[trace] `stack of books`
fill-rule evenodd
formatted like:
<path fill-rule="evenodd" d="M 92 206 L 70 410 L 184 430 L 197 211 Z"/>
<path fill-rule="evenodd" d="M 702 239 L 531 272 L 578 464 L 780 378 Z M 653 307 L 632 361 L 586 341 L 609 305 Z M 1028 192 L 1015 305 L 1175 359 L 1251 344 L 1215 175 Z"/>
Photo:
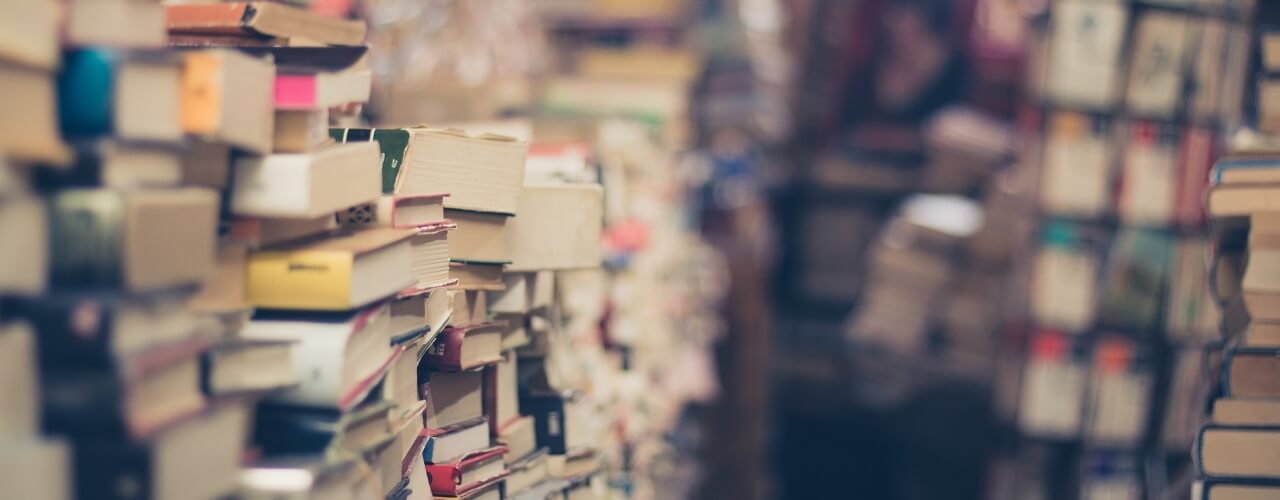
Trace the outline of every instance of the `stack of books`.
<path fill-rule="evenodd" d="M 1206 204 L 1213 221 L 1215 239 L 1209 287 L 1224 307 L 1223 335 L 1229 339 L 1221 362 L 1221 396 L 1214 401 L 1207 421 L 1199 430 L 1193 451 L 1201 478 L 1196 486 L 1205 499 L 1237 498 L 1241 495 L 1268 495 L 1280 490 L 1275 484 L 1280 476 L 1272 461 L 1255 458 L 1280 448 L 1275 427 L 1280 424 L 1280 386 L 1275 382 L 1276 358 L 1280 351 L 1275 298 L 1280 291 L 1280 268 L 1276 268 L 1277 243 L 1276 208 L 1268 199 L 1275 192 L 1280 173 L 1279 149 L 1268 153 L 1256 149 L 1246 155 L 1237 153 L 1217 162 Z"/>

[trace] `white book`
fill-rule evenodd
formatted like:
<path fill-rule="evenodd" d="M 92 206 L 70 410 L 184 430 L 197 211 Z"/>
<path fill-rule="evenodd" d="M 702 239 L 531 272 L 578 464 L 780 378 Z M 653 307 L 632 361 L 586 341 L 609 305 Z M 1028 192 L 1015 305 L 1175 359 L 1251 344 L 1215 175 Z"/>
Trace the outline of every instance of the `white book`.
<path fill-rule="evenodd" d="M 1108 108 L 1118 99 L 1122 68 L 1121 57 L 1128 16 L 1127 6 L 1123 3 L 1094 0 L 1071 0 L 1053 2 L 1052 31 L 1044 85 L 1046 97 L 1051 100 L 1095 108 Z"/>
<path fill-rule="evenodd" d="M 403 195 L 429 194 L 443 192 L 450 193 L 443 204 L 448 208 L 515 214 L 523 181 L 528 147 L 527 143 L 503 136 L 488 134 L 469 136 L 459 130 L 447 129 L 416 128 L 406 130 L 412 135 L 395 187 L 396 194 Z"/>
<path fill-rule="evenodd" d="M 344 409 L 352 407 L 366 394 L 394 360 L 397 349 L 391 346 L 389 330 L 391 323 L 388 303 L 383 302 L 353 312 L 341 313 L 260 313 L 245 326 L 241 333 L 242 338 L 296 342 L 293 351 L 293 365 L 300 381 L 298 386 L 273 395 L 271 399 L 286 403 Z"/>
<path fill-rule="evenodd" d="M 74 483 L 71 470 L 72 464 L 70 445 L 62 441 L 44 440 L 33 436 L 27 439 L 6 441 L 0 447 L 0 484 L 5 484 L 5 498 L 26 499 L 60 500 L 73 498 L 71 488 Z"/>
<path fill-rule="evenodd" d="M 237 215 L 296 218 L 314 218 L 375 200 L 381 195 L 380 153 L 377 144 L 363 142 L 335 145 L 317 152 L 308 154 L 276 154 L 260 157 L 246 157 L 236 162 L 231 204 L 232 212 Z"/>

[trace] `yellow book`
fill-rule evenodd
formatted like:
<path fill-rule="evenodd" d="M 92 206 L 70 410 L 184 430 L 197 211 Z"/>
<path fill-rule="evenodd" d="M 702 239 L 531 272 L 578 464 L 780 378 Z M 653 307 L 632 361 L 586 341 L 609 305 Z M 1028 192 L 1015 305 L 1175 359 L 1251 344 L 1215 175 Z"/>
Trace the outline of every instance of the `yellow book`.
<path fill-rule="evenodd" d="M 255 252 L 249 258 L 247 277 L 247 296 L 250 303 L 259 308 L 339 311 L 353 309 L 392 295 L 413 284 L 415 278 L 405 271 L 411 266 L 410 238 L 414 231 L 379 227 L 344 232 L 327 239 L 302 242 L 279 248 Z"/>

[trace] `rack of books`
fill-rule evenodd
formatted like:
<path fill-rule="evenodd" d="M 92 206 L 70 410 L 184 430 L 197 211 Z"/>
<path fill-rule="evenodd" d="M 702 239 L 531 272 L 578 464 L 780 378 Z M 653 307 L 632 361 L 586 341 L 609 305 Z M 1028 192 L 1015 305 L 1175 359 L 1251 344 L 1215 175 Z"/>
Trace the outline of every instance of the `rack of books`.
<path fill-rule="evenodd" d="M 526 109 L 524 120 L 450 127 L 369 126 L 364 106 L 377 98 L 380 113 L 431 108 L 398 84 L 405 70 L 389 52 L 408 42 L 385 36 L 392 3 L 333 3 L 342 15 L 323 14 L 320 6 L 270 1 L 161 3 L 148 0 L 20 1 L 0 6 L 0 81 L 5 82 L 0 133 L 0 341 L 4 346 L 3 390 L 10 399 L 0 421 L 0 477 L 14 498 L 210 499 L 243 498 L 533 499 L 653 498 L 670 471 L 672 431 L 685 405 L 716 393 L 708 346 L 720 328 L 713 313 L 722 294 L 719 257 L 688 228 L 673 155 L 682 144 L 662 139 L 681 125 L 680 99 L 643 121 L 612 110 L 565 128 Z M 473 110 L 453 118 L 492 118 Z"/>
<path fill-rule="evenodd" d="M 992 463 L 990 495 L 995 498 L 1159 498 L 1182 487 L 1176 479 L 1190 466 L 1189 450 L 1207 390 L 1204 348 L 1215 344 L 1219 313 L 1204 285 L 1212 279 L 1205 271 L 1207 225 L 1201 197 L 1218 150 L 1239 124 L 1251 53 L 1251 2 L 1107 2 L 1072 0 L 1052 3 L 1032 18 L 1028 100 L 1019 120 L 1022 166 L 1034 187 L 1032 199 L 1041 222 L 1022 263 L 1026 302 L 1012 318 L 996 381 L 997 416 L 1011 428 L 1011 438 Z"/>

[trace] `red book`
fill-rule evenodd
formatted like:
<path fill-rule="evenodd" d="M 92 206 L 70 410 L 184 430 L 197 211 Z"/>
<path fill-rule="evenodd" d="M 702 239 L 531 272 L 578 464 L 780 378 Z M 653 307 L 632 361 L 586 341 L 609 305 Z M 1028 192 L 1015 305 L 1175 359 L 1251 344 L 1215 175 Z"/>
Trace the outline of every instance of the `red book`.
<path fill-rule="evenodd" d="M 463 496 L 472 491 L 483 488 L 503 479 L 508 475 L 503 459 L 508 449 L 504 447 L 498 446 L 469 453 L 447 463 L 429 464 L 425 466 L 433 495 Z"/>
<path fill-rule="evenodd" d="M 444 371 L 458 371 L 469 370 L 501 361 L 501 330 L 496 323 L 489 322 L 461 327 L 450 327 L 441 332 L 434 343 L 423 357 L 422 366 L 430 369 Z"/>

